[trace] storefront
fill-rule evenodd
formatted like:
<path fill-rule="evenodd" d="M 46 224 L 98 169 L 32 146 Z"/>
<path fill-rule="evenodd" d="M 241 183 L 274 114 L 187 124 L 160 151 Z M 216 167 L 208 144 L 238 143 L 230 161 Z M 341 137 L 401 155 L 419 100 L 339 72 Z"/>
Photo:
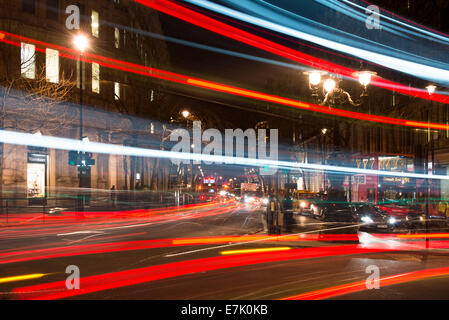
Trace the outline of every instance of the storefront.
<path fill-rule="evenodd" d="M 47 167 L 48 163 L 48 156 L 46 150 L 38 149 L 28 148 L 27 161 L 27 197 L 30 205 L 42 205 L 46 199 L 48 179 L 48 171 Z"/>

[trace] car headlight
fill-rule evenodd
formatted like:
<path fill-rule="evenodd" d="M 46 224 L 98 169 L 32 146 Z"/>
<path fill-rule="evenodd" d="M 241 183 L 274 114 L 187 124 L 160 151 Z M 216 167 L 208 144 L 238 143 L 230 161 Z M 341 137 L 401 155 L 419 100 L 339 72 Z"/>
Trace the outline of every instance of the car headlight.
<path fill-rule="evenodd" d="M 267 198 L 263 198 L 262 201 L 262 203 L 266 205 L 267 203 L 268 205 L 269 201 Z"/>
<path fill-rule="evenodd" d="M 246 203 L 249 203 L 254 201 L 254 198 L 252 197 L 246 197 L 245 200 Z"/>
<path fill-rule="evenodd" d="M 300 202 L 300 207 L 302 208 L 306 208 L 307 206 L 307 202 L 303 201 Z"/>
<path fill-rule="evenodd" d="M 367 223 L 373 223 L 373 221 L 370 217 L 366 216 L 364 216 L 361 218 L 362 222 Z"/>
<path fill-rule="evenodd" d="M 312 204 L 310 208 L 311 208 L 311 210 L 315 211 L 316 207 L 316 206 Z"/>
<path fill-rule="evenodd" d="M 396 219 L 392 217 L 392 219 L 391 217 L 388 221 L 389 224 L 394 224 L 398 221 Z"/>

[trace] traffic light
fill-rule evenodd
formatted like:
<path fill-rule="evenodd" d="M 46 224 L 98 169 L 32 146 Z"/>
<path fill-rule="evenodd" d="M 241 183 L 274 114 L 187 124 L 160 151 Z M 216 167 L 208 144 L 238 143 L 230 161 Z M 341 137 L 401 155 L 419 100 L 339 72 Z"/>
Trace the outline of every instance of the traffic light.
<path fill-rule="evenodd" d="M 69 151 L 69 162 L 68 160 L 69 165 L 84 167 L 92 166 L 95 165 L 95 159 L 93 159 L 93 153 L 89 153 L 83 152 L 82 153 L 75 151 Z"/>
<path fill-rule="evenodd" d="M 83 157 L 85 162 L 84 166 L 91 166 L 95 165 L 95 159 L 93 159 L 93 154 L 91 153 L 83 153 L 84 157 Z"/>
<path fill-rule="evenodd" d="M 72 166 L 78 165 L 79 163 L 79 153 L 76 151 L 69 151 L 69 157 L 68 164 Z"/>

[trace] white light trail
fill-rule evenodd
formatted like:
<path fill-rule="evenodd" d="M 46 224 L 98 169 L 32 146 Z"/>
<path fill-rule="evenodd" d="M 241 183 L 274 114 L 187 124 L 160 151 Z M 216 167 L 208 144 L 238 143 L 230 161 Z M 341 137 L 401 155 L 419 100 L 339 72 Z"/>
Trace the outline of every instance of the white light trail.
<path fill-rule="evenodd" d="M 68 150 L 116 155 L 121 155 L 154 158 L 162 158 L 178 160 L 190 160 L 208 162 L 219 164 L 228 164 L 261 167 L 293 169 L 302 169 L 318 171 L 326 171 L 340 173 L 361 174 L 423 179 L 444 180 L 449 180 L 449 176 L 439 175 L 431 175 L 403 172 L 393 172 L 387 171 L 336 166 L 316 164 L 248 158 L 224 156 L 205 154 L 159 150 L 125 146 L 112 144 L 93 142 L 86 143 L 79 140 L 58 137 L 42 136 L 5 130 L 0 130 L 0 143 L 49 148 L 49 149 Z"/>

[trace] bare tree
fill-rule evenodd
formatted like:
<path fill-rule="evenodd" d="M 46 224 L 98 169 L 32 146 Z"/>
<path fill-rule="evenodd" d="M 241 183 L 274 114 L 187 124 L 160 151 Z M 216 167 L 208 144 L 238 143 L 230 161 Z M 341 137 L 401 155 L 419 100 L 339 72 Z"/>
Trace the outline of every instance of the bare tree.
<path fill-rule="evenodd" d="M 75 85 L 71 79 L 62 74 L 61 80 L 57 83 L 50 83 L 46 77 L 45 68 L 39 68 L 34 79 L 29 79 L 22 77 L 6 77 L 0 80 L 0 90 L 1 94 L 0 99 L 0 119 L 3 129 L 11 129 L 19 131 L 28 132 L 44 131 L 47 134 L 59 132 L 63 129 L 71 127 L 75 122 L 77 115 L 70 111 L 68 101 L 72 95 Z"/>

